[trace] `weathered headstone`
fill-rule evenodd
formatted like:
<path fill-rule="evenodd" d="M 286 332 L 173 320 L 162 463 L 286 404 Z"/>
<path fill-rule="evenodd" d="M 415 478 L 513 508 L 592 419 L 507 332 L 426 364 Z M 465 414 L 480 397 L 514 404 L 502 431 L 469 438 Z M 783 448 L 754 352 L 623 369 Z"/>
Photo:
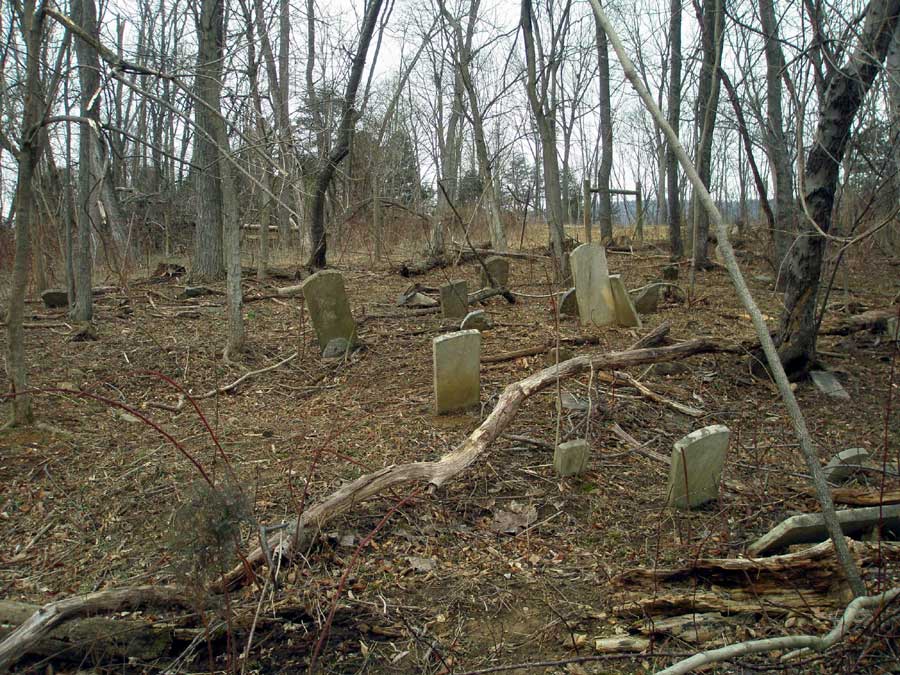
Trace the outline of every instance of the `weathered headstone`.
<path fill-rule="evenodd" d="M 713 425 L 692 432 L 675 443 L 672 455 L 668 487 L 668 504 L 679 509 L 690 509 L 716 499 L 722 470 L 730 436 L 730 430 L 725 425 Z"/>
<path fill-rule="evenodd" d="M 440 288 L 440 297 L 442 313 L 445 318 L 462 318 L 468 313 L 468 305 L 467 284 L 465 280 L 455 280 Z"/>
<path fill-rule="evenodd" d="M 351 345 L 356 342 L 356 325 L 351 313 L 342 275 L 334 270 L 323 270 L 308 277 L 302 284 L 304 297 L 320 348 L 323 352 L 331 341 L 341 337 Z"/>
<path fill-rule="evenodd" d="M 41 293 L 41 298 L 44 304 L 48 308 L 63 308 L 68 306 L 68 296 L 66 291 L 62 289 L 47 289 Z"/>
<path fill-rule="evenodd" d="M 616 323 L 621 326 L 630 327 L 641 327 L 641 322 L 639 316 L 626 289 L 622 280 L 621 275 L 610 275 L 609 280 L 615 305 Z"/>
<path fill-rule="evenodd" d="M 610 325 L 616 321 L 615 304 L 610 283 L 605 251 L 602 246 L 595 244 L 583 244 L 570 253 L 570 262 L 574 278 L 580 319 L 581 323 L 602 326 Z"/>
<path fill-rule="evenodd" d="M 587 466 L 590 448 L 586 439 L 577 439 L 560 444 L 556 448 L 554 454 L 554 467 L 559 476 L 564 477 L 577 475 L 583 472 Z"/>
<path fill-rule="evenodd" d="M 642 290 L 631 294 L 635 310 L 641 314 L 648 314 L 656 312 L 658 308 L 659 298 L 661 286 L 657 284 L 651 284 Z"/>
<path fill-rule="evenodd" d="M 679 275 L 679 268 L 677 264 L 666 264 L 662 269 L 662 279 L 669 281 L 674 281 L 678 279 Z"/>
<path fill-rule="evenodd" d="M 826 371 L 810 371 L 810 377 L 817 388 L 823 393 L 829 396 L 846 400 L 850 400 L 850 395 L 842 386 L 835 376 L 831 373 Z"/>
<path fill-rule="evenodd" d="M 483 310 L 474 310 L 466 315 L 460 325 L 460 330 L 467 330 L 472 329 L 482 331 L 493 328 L 493 322 L 489 315 Z"/>
<path fill-rule="evenodd" d="M 788 518 L 751 544 L 748 548 L 748 553 L 752 558 L 796 544 L 823 542 L 829 537 L 821 512 L 799 515 Z M 895 537 L 900 533 L 900 504 L 837 510 L 836 515 L 844 536 L 855 536 L 877 526 L 881 526 L 884 535 Z"/>
<path fill-rule="evenodd" d="M 510 263 L 506 258 L 499 256 L 492 256 L 485 259 L 484 263 L 493 278 L 497 288 L 506 288 L 508 285 L 510 269 Z M 483 288 L 490 288 L 492 285 L 486 274 L 484 268 L 481 271 L 481 284 Z"/>
<path fill-rule="evenodd" d="M 544 361 L 545 365 L 549 367 L 575 357 L 575 352 L 565 347 L 558 348 L 554 347 L 545 355 Z"/>
<path fill-rule="evenodd" d="M 868 451 L 863 448 L 849 448 L 838 453 L 829 461 L 823 469 L 823 473 L 826 480 L 834 483 L 845 481 L 864 467 L 870 458 Z"/>
<path fill-rule="evenodd" d="M 343 358 L 351 347 L 351 343 L 346 339 L 342 337 L 338 337 L 329 341 L 322 353 L 322 357 L 326 359 Z"/>
<path fill-rule="evenodd" d="M 466 409 L 478 405 L 480 400 L 480 363 L 481 333 L 476 330 L 464 330 L 443 335 L 433 339 L 433 363 L 435 398 L 435 410 L 438 415 Z"/>
<path fill-rule="evenodd" d="M 573 288 L 558 295 L 559 311 L 561 315 L 574 316 L 578 316 L 578 306 L 577 302 L 576 289 Z"/>
<path fill-rule="evenodd" d="M 900 320 L 895 316 L 887 319 L 886 326 L 887 339 L 890 341 L 900 341 Z"/>

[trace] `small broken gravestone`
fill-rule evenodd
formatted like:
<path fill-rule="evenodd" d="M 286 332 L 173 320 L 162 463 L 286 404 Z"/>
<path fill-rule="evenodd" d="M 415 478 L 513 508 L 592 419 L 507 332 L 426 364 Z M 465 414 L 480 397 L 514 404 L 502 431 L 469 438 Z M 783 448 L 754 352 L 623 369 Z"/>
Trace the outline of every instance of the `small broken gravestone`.
<path fill-rule="evenodd" d="M 41 293 L 41 298 L 45 306 L 52 309 L 57 308 L 63 308 L 68 306 L 68 296 L 66 291 L 62 289 L 47 289 Z"/>
<path fill-rule="evenodd" d="M 351 347 L 351 343 L 343 337 L 338 337 L 329 341 L 322 353 L 323 359 L 343 358 L 347 353 Z"/>
<path fill-rule="evenodd" d="M 481 270 L 481 282 L 482 288 L 489 288 L 493 287 L 500 288 L 506 288 L 508 285 L 510 269 L 510 263 L 506 258 L 499 256 L 492 256 L 484 259 L 484 265 L 490 273 L 496 283 L 492 285 L 484 269 Z"/>
<path fill-rule="evenodd" d="M 460 330 L 464 330 L 473 329 L 481 331 L 487 330 L 493 328 L 493 321 L 484 310 L 475 310 L 468 313 L 461 323 Z"/>
<path fill-rule="evenodd" d="M 331 342 L 337 338 L 343 338 L 352 346 L 356 341 L 356 325 L 351 313 L 342 275 L 334 270 L 322 270 L 310 276 L 302 282 L 303 293 L 313 327 L 321 350 L 325 350 Z"/>
<path fill-rule="evenodd" d="M 757 557 L 768 552 L 783 549 L 796 544 L 817 543 L 827 540 L 829 536 L 821 513 L 810 513 L 789 517 L 751 544 L 748 548 L 748 556 Z M 900 534 L 900 504 L 837 510 L 836 515 L 844 536 L 852 536 L 864 533 L 876 526 L 880 526 L 883 534 L 893 538 Z"/>
<path fill-rule="evenodd" d="M 835 455 L 826 465 L 823 469 L 823 473 L 826 480 L 833 483 L 843 482 L 865 467 L 866 463 L 870 458 L 868 451 L 863 448 L 850 448 L 842 451 Z"/>
<path fill-rule="evenodd" d="M 688 510 L 706 503 L 717 498 L 721 474 L 730 436 L 730 429 L 723 425 L 711 425 L 690 433 L 675 443 L 672 454 L 668 486 L 668 504 L 682 510 Z"/>
<path fill-rule="evenodd" d="M 561 315 L 574 316 L 578 316 L 578 306 L 577 302 L 576 289 L 573 288 L 557 295 L 557 299 L 559 307 L 559 312 Z"/>
<path fill-rule="evenodd" d="M 635 310 L 640 314 L 650 314 L 657 311 L 661 286 L 655 283 L 649 285 L 641 290 L 631 293 L 632 298 Z"/>
<path fill-rule="evenodd" d="M 850 395 L 842 386 L 838 380 L 832 373 L 825 371 L 810 371 L 810 376 L 817 389 L 828 396 L 845 400 L 850 400 Z"/>
<path fill-rule="evenodd" d="M 616 320 L 618 325 L 626 327 L 641 327 L 641 321 L 622 280 L 621 275 L 617 274 L 615 275 L 610 275 L 609 279 L 615 306 Z"/>
<path fill-rule="evenodd" d="M 467 284 L 465 280 L 454 280 L 440 288 L 440 298 L 442 313 L 445 318 L 462 318 L 468 313 L 468 305 Z"/>
<path fill-rule="evenodd" d="M 561 477 L 566 477 L 581 474 L 587 467 L 590 447 L 586 439 L 576 439 L 561 444 L 556 447 L 554 454 L 554 467 L 557 473 Z"/>
<path fill-rule="evenodd" d="M 570 255 L 570 262 L 575 284 L 580 321 L 582 325 L 593 324 L 597 326 L 606 326 L 616 322 L 614 299 L 610 282 L 607 262 L 604 248 L 598 244 L 581 244 Z"/>
<path fill-rule="evenodd" d="M 887 340 L 896 342 L 900 340 L 900 320 L 895 316 L 887 319 L 886 326 Z"/>
<path fill-rule="evenodd" d="M 439 415 L 467 409 L 478 405 L 480 401 L 480 365 L 481 333 L 477 330 L 464 330 L 443 335 L 433 339 L 433 364 L 435 399 L 435 412 Z"/>
<path fill-rule="evenodd" d="M 570 359 L 576 355 L 572 350 L 565 347 L 558 347 L 560 348 L 553 347 L 545 356 L 544 361 L 545 365 L 549 367 Z"/>

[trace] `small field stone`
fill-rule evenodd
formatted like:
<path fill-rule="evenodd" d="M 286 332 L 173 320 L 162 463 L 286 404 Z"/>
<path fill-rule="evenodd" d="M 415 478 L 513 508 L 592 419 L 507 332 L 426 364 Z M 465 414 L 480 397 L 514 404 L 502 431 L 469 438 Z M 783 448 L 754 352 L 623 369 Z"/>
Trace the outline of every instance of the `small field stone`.
<path fill-rule="evenodd" d="M 559 476 L 564 477 L 572 476 L 580 474 L 586 469 L 588 461 L 590 448 L 586 439 L 576 439 L 558 445 L 554 453 L 554 467 Z"/>
<path fill-rule="evenodd" d="M 578 316 L 578 306 L 577 302 L 576 289 L 573 288 L 558 295 L 559 311 L 561 315 L 574 316 Z"/>
<path fill-rule="evenodd" d="M 616 274 L 609 277 L 615 307 L 616 321 L 618 325 L 628 327 L 641 327 L 641 321 L 622 280 L 621 275 Z"/>
<path fill-rule="evenodd" d="M 722 469 L 730 437 L 730 430 L 725 425 L 713 425 L 692 432 L 675 443 L 673 448 L 668 487 L 668 504 L 682 510 L 694 508 L 717 498 Z"/>
<path fill-rule="evenodd" d="M 316 333 L 320 349 L 324 351 L 331 341 L 341 337 L 352 345 L 356 338 L 356 325 L 351 313 L 342 275 L 334 270 L 323 270 L 308 277 L 302 284 L 304 298 L 309 312 L 311 322 Z"/>
<path fill-rule="evenodd" d="M 835 376 L 831 373 L 826 371 L 811 371 L 810 376 L 816 387 L 823 393 L 829 396 L 845 400 L 850 400 L 851 398 L 848 392 L 842 386 Z"/>
<path fill-rule="evenodd" d="M 484 310 L 476 310 L 468 313 L 461 323 L 460 330 L 465 330 L 472 329 L 482 331 L 492 329 L 494 324 L 492 320 Z"/>
<path fill-rule="evenodd" d="M 796 544 L 817 543 L 827 540 L 829 536 L 821 512 L 794 516 L 786 519 L 748 547 L 748 554 L 753 557 L 758 557 L 771 551 L 780 550 Z M 836 514 L 844 536 L 853 536 L 862 534 L 874 527 L 880 525 L 885 538 L 896 538 L 900 531 L 900 505 L 886 505 L 872 507 L 838 510 Z"/>
<path fill-rule="evenodd" d="M 641 314 L 647 314 L 656 313 L 658 306 L 661 286 L 654 284 L 638 292 L 631 294 L 635 310 Z"/>
<path fill-rule="evenodd" d="M 478 405 L 480 401 L 480 365 L 481 333 L 477 330 L 464 330 L 440 336 L 433 339 L 433 365 L 435 400 L 435 410 L 438 415 L 467 409 Z"/>
<path fill-rule="evenodd" d="M 343 358 L 350 348 L 351 344 L 345 338 L 339 337 L 333 339 L 328 343 L 323 351 L 322 356 L 324 359 Z"/>
<path fill-rule="evenodd" d="M 835 455 L 826 465 L 822 470 L 827 481 L 835 483 L 845 481 L 862 468 L 870 458 L 868 451 L 863 448 L 849 448 Z"/>
<path fill-rule="evenodd" d="M 468 311 L 468 305 L 467 284 L 465 280 L 452 281 L 448 284 L 441 287 L 440 292 L 440 298 L 442 313 L 445 318 L 464 318 Z"/>
<path fill-rule="evenodd" d="M 580 320 L 583 325 L 607 326 L 616 322 L 615 302 L 610 281 L 607 262 L 604 248 L 597 244 L 581 244 L 570 255 L 570 263 L 575 283 Z"/>
<path fill-rule="evenodd" d="M 66 291 L 62 289 L 47 289 L 41 293 L 41 299 L 46 307 L 54 309 L 67 307 L 68 303 L 68 296 Z"/>
<path fill-rule="evenodd" d="M 510 270 L 510 263 L 506 258 L 499 256 L 492 256 L 485 259 L 484 263 L 494 280 L 497 288 L 505 288 L 508 286 Z M 484 268 L 481 271 L 481 284 L 483 288 L 490 288 L 492 285 L 486 274 Z"/>

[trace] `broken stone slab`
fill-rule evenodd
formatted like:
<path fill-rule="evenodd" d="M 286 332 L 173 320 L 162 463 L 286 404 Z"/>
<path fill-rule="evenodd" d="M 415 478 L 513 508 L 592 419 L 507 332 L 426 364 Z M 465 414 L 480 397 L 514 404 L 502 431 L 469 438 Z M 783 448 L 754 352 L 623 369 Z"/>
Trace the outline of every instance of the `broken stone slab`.
<path fill-rule="evenodd" d="M 576 290 L 574 288 L 557 295 L 558 301 L 560 315 L 574 316 L 578 316 L 578 308 Z"/>
<path fill-rule="evenodd" d="M 467 330 L 472 329 L 480 331 L 488 330 L 493 328 L 493 322 L 489 315 L 483 310 L 474 310 L 466 315 L 460 326 L 460 330 Z"/>
<path fill-rule="evenodd" d="M 52 309 L 63 308 L 68 307 L 68 295 L 65 289 L 57 289 L 47 289 L 41 293 L 41 298 L 45 306 Z"/>
<path fill-rule="evenodd" d="M 630 293 L 636 311 L 640 314 L 648 314 L 655 313 L 658 309 L 659 299 L 661 286 L 657 284 L 652 284 L 635 292 Z"/>
<path fill-rule="evenodd" d="M 322 358 L 326 359 L 343 358 L 351 348 L 351 343 L 346 339 L 342 337 L 338 337 L 329 341 L 322 353 Z"/>
<path fill-rule="evenodd" d="M 615 323 L 616 319 L 615 305 L 604 247 L 597 244 L 581 244 L 570 255 L 570 263 L 574 279 L 580 320 L 583 325 L 591 324 L 602 327 Z"/>
<path fill-rule="evenodd" d="M 468 311 L 468 305 L 467 284 L 465 280 L 454 280 L 440 288 L 440 302 L 444 318 L 464 318 Z"/>
<path fill-rule="evenodd" d="M 302 284 L 304 297 L 320 348 L 323 352 L 332 340 L 342 338 L 352 345 L 356 342 L 356 325 L 351 313 L 342 275 L 334 270 L 322 270 L 308 277 Z"/>
<path fill-rule="evenodd" d="M 589 445 L 586 439 L 576 439 L 561 444 L 556 447 L 554 454 L 554 467 L 557 473 L 561 477 L 565 477 L 577 475 L 583 473 L 587 466 L 590 449 Z"/>
<path fill-rule="evenodd" d="M 723 425 L 711 425 L 690 433 L 674 444 L 668 484 L 668 504 L 684 511 L 704 504 L 717 498 L 723 465 L 730 438 L 730 429 Z"/>
<path fill-rule="evenodd" d="M 813 382 L 820 392 L 832 397 L 847 400 L 851 399 L 850 395 L 843 387 L 838 380 L 832 373 L 825 371 L 811 371 L 810 376 Z"/>
<path fill-rule="evenodd" d="M 561 363 L 574 357 L 576 352 L 563 346 L 559 348 L 553 347 L 545 356 L 544 362 L 547 367 L 557 365 L 557 362 Z"/>
<path fill-rule="evenodd" d="M 398 305 L 413 308 L 426 308 L 435 307 L 439 305 L 438 301 L 420 292 L 416 292 L 410 295 L 402 294 L 398 299 Z"/>
<path fill-rule="evenodd" d="M 443 335 L 433 339 L 433 365 L 435 400 L 435 412 L 439 415 L 463 410 L 477 406 L 480 401 L 480 365 L 481 333 L 477 330 L 464 330 Z"/>
<path fill-rule="evenodd" d="M 510 266 L 508 259 L 500 256 L 492 256 L 484 259 L 484 264 L 496 283 L 492 285 L 484 269 L 481 270 L 481 282 L 482 288 L 489 288 L 493 287 L 500 288 L 506 288 L 509 282 Z"/>
<path fill-rule="evenodd" d="M 826 465 L 823 469 L 824 476 L 827 481 L 834 483 L 845 481 L 864 467 L 870 458 L 868 451 L 863 448 L 849 448 L 835 455 Z"/>
<path fill-rule="evenodd" d="M 758 557 L 769 552 L 786 548 L 791 545 L 809 543 L 819 543 L 829 538 L 821 512 L 789 517 L 750 545 L 748 549 L 748 556 Z M 890 505 L 836 511 L 838 521 L 845 536 L 852 536 L 863 534 L 875 526 L 881 525 L 883 534 L 894 537 L 900 534 L 900 504 Z"/>
<path fill-rule="evenodd" d="M 641 327 L 641 321 L 622 280 L 621 275 L 617 274 L 609 277 L 615 307 L 616 321 L 618 325 L 626 327 Z"/>

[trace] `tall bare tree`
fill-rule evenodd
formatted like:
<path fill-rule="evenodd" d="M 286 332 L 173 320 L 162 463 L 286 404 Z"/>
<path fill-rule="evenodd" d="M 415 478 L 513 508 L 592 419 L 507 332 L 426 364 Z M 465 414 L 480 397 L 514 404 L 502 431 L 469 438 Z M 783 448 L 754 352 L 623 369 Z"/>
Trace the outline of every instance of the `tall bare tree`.
<path fill-rule="evenodd" d="M 670 44 L 670 65 L 667 106 L 667 121 L 677 136 L 680 127 L 682 76 L 682 50 L 681 46 L 682 20 L 682 0 L 670 0 L 669 40 Z M 667 218 L 670 252 L 672 259 L 679 259 L 683 256 L 684 250 L 681 233 L 681 213 L 679 175 L 679 164 L 674 149 L 667 143 L 666 159 L 667 193 L 668 200 L 667 211 Z"/>

